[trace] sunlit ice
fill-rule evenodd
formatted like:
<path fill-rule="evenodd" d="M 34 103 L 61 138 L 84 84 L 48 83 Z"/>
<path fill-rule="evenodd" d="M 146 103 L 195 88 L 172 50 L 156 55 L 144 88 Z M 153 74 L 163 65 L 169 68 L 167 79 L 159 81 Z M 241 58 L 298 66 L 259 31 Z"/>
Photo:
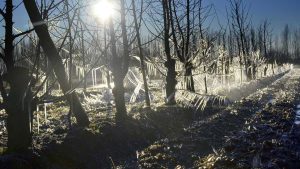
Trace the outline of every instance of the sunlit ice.
<path fill-rule="evenodd" d="M 103 21 L 105 21 L 109 19 L 114 13 L 114 7 L 113 3 L 109 0 L 101 0 L 97 2 L 93 7 L 92 11 L 94 15 Z"/>

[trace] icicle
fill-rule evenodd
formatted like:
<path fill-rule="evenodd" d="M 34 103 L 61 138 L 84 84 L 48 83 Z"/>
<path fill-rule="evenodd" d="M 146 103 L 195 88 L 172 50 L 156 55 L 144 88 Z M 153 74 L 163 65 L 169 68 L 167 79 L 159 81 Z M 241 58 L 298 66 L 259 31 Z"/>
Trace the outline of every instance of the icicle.
<path fill-rule="evenodd" d="M 37 113 L 37 129 L 39 131 L 37 131 L 39 135 L 40 130 L 40 126 L 39 117 L 39 113 Z"/>
<path fill-rule="evenodd" d="M 79 82 L 81 80 L 80 71 L 80 67 L 78 66 L 76 66 L 76 69 Z"/>
<path fill-rule="evenodd" d="M 95 81 L 95 85 L 97 85 L 97 70 L 96 68 L 94 75 Z"/>
<path fill-rule="evenodd" d="M 84 68 L 82 68 L 84 67 L 80 68 L 80 78 L 81 76 L 80 80 L 84 78 Z"/>
<path fill-rule="evenodd" d="M 47 91 L 47 79 L 44 84 L 43 91 L 45 94 Z"/>
<path fill-rule="evenodd" d="M 44 103 L 44 112 L 45 124 L 47 124 L 47 103 Z"/>
<path fill-rule="evenodd" d="M 74 65 L 75 67 L 75 76 L 78 76 L 78 69 L 76 65 Z"/>
<path fill-rule="evenodd" d="M 90 71 L 92 72 L 92 82 L 93 88 L 95 84 L 94 81 L 94 70 Z"/>
<path fill-rule="evenodd" d="M 81 71 L 81 77 L 84 78 L 85 78 L 84 75 L 84 68 L 82 68 Z"/>
<path fill-rule="evenodd" d="M 106 75 L 106 71 L 104 70 L 105 71 L 101 71 L 101 82 L 102 84 L 106 84 L 106 77 L 105 79 Z"/>
<path fill-rule="evenodd" d="M 78 73 L 78 79 L 81 80 L 81 67 L 77 66 L 78 71 L 77 69 Z"/>
<path fill-rule="evenodd" d="M 130 102 L 133 103 L 136 101 L 138 95 L 140 90 L 141 90 L 142 84 L 140 83 L 139 82 L 135 89 L 130 99 Z"/>
<path fill-rule="evenodd" d="M 65 67 L 67 74 L 68 78 L 69 76 L 69 70 L 68 61 L 66 61 L 66 69 Z"/>
<path fill-rule="evenodd" d="M 80 71 L 81 77 L 82 80 L 84 77 L 84 68 L 82 67 Z"/>
<path fill-rule="evenodd" d="M 77 74 L 78 78 L 79 82 L 81 79 L 81 69 L 78 65 L 77 70 L 78 76 Z"/>
<path fill-rule="evenodd" d="M 83 70 L 84 70 L 81 66 L 80 71 L 80 80 L 84 78 L 84 75 Z"/>

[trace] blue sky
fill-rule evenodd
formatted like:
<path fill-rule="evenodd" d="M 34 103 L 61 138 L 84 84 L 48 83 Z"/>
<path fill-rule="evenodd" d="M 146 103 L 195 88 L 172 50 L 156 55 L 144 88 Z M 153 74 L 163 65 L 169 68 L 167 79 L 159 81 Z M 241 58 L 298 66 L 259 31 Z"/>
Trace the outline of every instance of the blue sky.
<path fill-rule="evenodd" d="M 273 28 L 273 31 L 275 34 L 281 32 L 285 24 L 288 24 L 292 27 L 300 27 L 300 0 L 243 0 L 250 5 L 250 13 L 252 17 L 253 24 L 257 25 L 263 21 L 264 19 L 268 19 L 270 21 Z M 205 3 L 213 3 L 217 11 L 220 22 L 223 23 L 226 21 L 226 6 L 228 6 L 228 0 L 204 0 Z M 27 14 L 24 10 L 24 6 L 22 4 L 19 9 L 17 9 L 14 15 L 14 21 L 17 27 L 21 28 L 26 29 L 28 22 L 28 18 Z M 0 0 L 0 7 L 2 8 L 4 5 L 4 0 Z M 19 4 L 22 0 L 14 0 L 15 5 Z M 3 28 L 0 28 L 0 32 L 3 31 Z M 0 34 L 4 33 L 2 32 Z"/>
<path fill-rule="evenodd" d="M 244 0 L 245 3 L 249 4 L 250 8 L 250 15 L 252 16 L 252 20 L 253 24 L 257 25 L 264 21 L 266 18 L 270 21 L 273 28 L 274 33 L 278 33 L 282 31 L 285 24 L 288 24 L 292 26 L 290 27 L 300 27 L 300 0 Z M 214 4 L 218 14 L 220 20 L 222 21 L 226 20 L 226 6 L 228 7 L 229 5 L 227 0 L 205 0 Z"/>

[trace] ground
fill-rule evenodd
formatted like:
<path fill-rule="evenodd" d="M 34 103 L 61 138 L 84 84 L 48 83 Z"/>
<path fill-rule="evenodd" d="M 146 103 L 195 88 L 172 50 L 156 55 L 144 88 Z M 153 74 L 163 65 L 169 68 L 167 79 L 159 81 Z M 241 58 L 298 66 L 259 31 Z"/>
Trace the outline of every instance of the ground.
<path fill-rule="evenodd" d="M 297 106 L 300 102 L 300 69 L 294 69 L 270 84 L 266 84 L 261 88 L 248 96 L 224 106 L 209 106 L 203 112 L 181 106 L 165 106 L 155 102 L 152 110 L 145 109 L 139 104 L 129 105 L 129 118 L 123 127 L 115 126 L 112 113 L 108 110 L 96 110 L 88 112 L 91 122 L 90 128 L 82 129 L 73 126 L 69 130 L 67 124 L 67 108 L 63 102 L 48 106 L 50 110 L 46 121 L 42 116 L 39 121 L 40 125 L 38 134 L 36 121 L 34 128 L 34 135 L 33 152 L 26 154 L 3 154 L 0 158 L 0 168 L 29 168 L 70 169 L 117 168 L 245 168 L 300 168 L 300 126 L 295 124 Z M 1 152 L 5 151 L 6 134 L 2 126 L 0 142 Z M 5 114 L 1 113 L 1 121 L 5 118 Z"/>

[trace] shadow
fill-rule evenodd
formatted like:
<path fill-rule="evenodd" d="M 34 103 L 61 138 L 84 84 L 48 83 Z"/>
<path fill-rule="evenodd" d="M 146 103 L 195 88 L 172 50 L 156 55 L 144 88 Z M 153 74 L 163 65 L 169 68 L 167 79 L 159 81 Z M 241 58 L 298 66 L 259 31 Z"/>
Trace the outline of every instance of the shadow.
<path fill-rule="evenodd" d="M 116 126 L 113 119 L 97 119 L 95 114 L 88 115 L 93 118 L 92 122 L 89 128 L 81 128 L 74 126 L 70 130 L 54 129 L 52 134 L 45 133 L 44 136 L 48 137 L 46 142 L 42 136 L 43 148 L 39 148 L 29 155 L 25 154 L 19 161 L 23 161 L 19 168 L 29 168 L 62 169 L 85 169 L 114 168 L 121 165 L 124 168 L 139 168 L 138 156 L 141 151 L 152 145 L 157 141 L 167 138 L 171 140 L 180 137 L 185 136 L 186 133 L 185 128 L 189 126 L 196 119 L 208 120 L 220 108 L 210 108 L 203 112 L 199 112 L 195 113 L 194 109 L 177 106 L 161 106 L 153 110 L 142 108 L 136 109 L 128 113 L 128 119 L 126 119 L 123 126 Z M 5 159 L 2 166 L 9 166 L 6 168 L 18 168 L 6 165 Z M 203 141 L 202 150 L 206 147 Z M 187 142 L 185 145 L 189 145 Z M 15 161 L 14 159 L 10 161 Z"/>
<path fill-rule="evenodd" d="M 66 137 L 60 142 L 55 140 L 46 145 L 39 153 L 39 163 L 36 168 L 42 168 L 77 169 L 87 169 L 110 168 L 114 168 L 120 165 L 126 168 L 138 168 L 137 157 L 137 152 L 144 149 L 155 142 L 154 141 L 167 137 L 176 137 L 182 134 L 184 126 L 188 125 L 193 119 L 193 113 L 190 109 L 173 106 L 164 106 L 156 108 L 158 110 L 140 109 L 136 112 L 129 112 L 129 118 L 125 120 L 124 125 L 120 126 L 116 126 L 114 123 L 110 123 L 106 121 L 100 122 L 101 126 L 96 133 L 95 128 L 89 128 L 85 129 L 74 127 L 68 131 Z"/>
<path fill-rule="evenodd" d="M 52 168 L 59 167 L 57 168 L 72 169 L 74 168 L 79 169 L 114 168 L 114 166 L 118 165 L 120 161 L 130 158 L 134 158 L 136 155 L 136 150 L 148 146 L 155 137 L 152 130 L 147 129 L 140 126 L 137 123 L 134 119 L 127 119 L 125 125 L 121 127 L 107 124 L 101 129 L 101 132 L 97 133 L 88 129 L 72 128 L 68 133 L 62 143 L 57 143 L 49 144 L 46 148 L 42 150 L 42 154 L 47 160 L 46 164 Z"/>

